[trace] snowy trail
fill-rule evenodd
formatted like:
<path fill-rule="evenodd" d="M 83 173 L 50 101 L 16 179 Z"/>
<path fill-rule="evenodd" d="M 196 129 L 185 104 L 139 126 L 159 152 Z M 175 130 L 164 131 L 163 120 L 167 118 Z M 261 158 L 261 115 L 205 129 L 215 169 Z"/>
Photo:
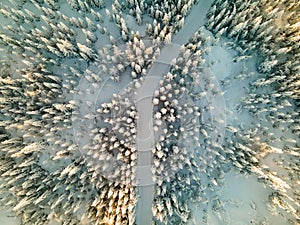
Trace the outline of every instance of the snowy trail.
<path fill-rule="evenodd" d="M 165 73 L 169 71 L 170 65 L 172 59 L 178 57 L 180 50 L 180 46 L 188 42 L 190 38 L 200 27 L 204 25 L 204 20 L 209 9 L 213 1 L 201 0 L 194 6 L 187 17 L 184 27 L 177 33 L 173 40 L 173 44 L 164 47 L 161 51 L 161 53 L 157 60 L 153 65 L 146 77 L 140 89 L 139 89 L 135 100 L 137 109 L 139 116 L 137 122 L 137 137 L 136 142 L 138 154 L 137 175 L 139 199 L 136 207 L 136 217 L 137 225 L 150 225 L 152 220 L 152 209 L 151 209 L 154 196 L 154 183 L 152 180 L 152 174 L 151 170 L 152 162 L 152 151 L 155 141 L 152 116 L 153 108 L 152 100 L 154 91 L 159 86 L 159 81 Z"/>

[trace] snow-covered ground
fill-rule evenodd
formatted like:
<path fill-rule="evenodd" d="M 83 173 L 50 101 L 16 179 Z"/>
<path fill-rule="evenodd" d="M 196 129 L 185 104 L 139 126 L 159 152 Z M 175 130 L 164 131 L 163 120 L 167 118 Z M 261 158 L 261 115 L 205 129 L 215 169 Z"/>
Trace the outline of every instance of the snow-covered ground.
<path fill-rule="evenodd" d="M 217 201 L 224 206 L 222 211 L 213 211 L 213 201 L 201 207 L 195 206 L 193 213 L 194 217 L 194 221 L 189 222 L 196 224 L 223 225 L 227 224 L 234 225 L 246 225 L 251 224 L 260 225 L 289 225 L 288 216 L 282 213 L 273 214 L 267 209 L 269 202 L 268 196 L 272 193 L 272 189 L 259 182 L 256 176 L 246 176 L 242 174 L 234 168 L 230 168 L 224 178 L 224 182 L 214 195 L 218 197 Z M 223 38 L 216 42 L 212 34 L 203 27 L 203 33 L 210 38 L 205 54 L 206 66 L 216 83 L 223 93 L 224 102 L 216 101 L 214 107 L 220 107 L 222 112 L 226 113 L 226 119 L 224 127 L 228 124 L 234 127 L 247 127 L 257 123 L 257 119 L 252 116 L 247 112 L 239 109 L 238 107 L 242 99 L 249 91 L 249 83 L 262 75 L 256 70 L 257 64 L 257 57 L 255 54 L 249 59 L 239 62 L 233 62 L 237 55 L 236 51 L 229 47 L 233 44 L 230 40 Z M 108 78 L 99 89 L 94 88 L 96 91 L 89 95 L 84 96 L 79 94 L 75 95 L 74 99 L 83 101 L 81 111 L 82 114 L 87 114 L 94 111 L 104 102 L 110 102 L 113 93 L 122 93 L 125 87 L 133 85 L 130 81 L 130 75 L 127 70 L 126 78 L 116 85 Z M 144 107 L 152 103 L 151 94 L 148 93 L 149 89 L 141 94 L 139 91 L 153 81 L 154 87 L 150 88 L 152 94 L 159 79 L 151 79 L 146 77 L 141 87 L 137 92 L 138 99 L 137 104 L 138 112 L 145 112 L 139 119 L 137 123 L 138 130 L 137 141 L 138 151 L 145 147 L 150 151 L 154 140 L 154 136 L 149 140 L 150 145 L 145 144 L 140 140 L 149 138 L 149 134 L 153 135 L 152 130 L 145 130 L 149 125 L 150 117 L 153 112 L 153 107 Z M 203 17 L 209 6 L 212 1 L 205 1 L 205 8 L 199 2 L 187 18 L 186 25 L 174 38 L 174 45 L 170 45 L 165 48 L 168 52 L 176 53 L 173 57 L 179 53 L 179 46 L 176 44 L 184 44 L 203 23 L 199 24 L 193 22 L 199 12 Z M 142 195 L 138 203 L 137 213 L 147 218 L 146 220 L 150 218 L 149 215 L 153 194 L 148 192 L 153 191 L 153 187 L 140 185 L 140 189 L 145 189 L 139 193 Z M 157 62 L 152 65 L 154 70 L 149 70 L 152 76 L 160 76 L 167 73 L 169 67 L 161 63 L 170 63 L 169 56 L 165 58 L 160 57 L 164 53 L 162 50 Z M 12 213 L 5 211 L 1 211 L 0 216 L 0 224 L 7 225 L 16 225 L 20 224 L 19 219 L 15 218 Z M 265 163 L 274 171 L 280 174 L 285 172 L 274 164 L 274 159 L 279 156 L 275 154 L 265 159 Z M 137 25 L 134 18 L 128 15 L 125 19 L 130 27 L 140 31 L 142 37 L 146 30 L 141 26 Z M 90 141 L 87 132 L 80 139 L 75 138 L 80 148 L 81 148 Z M 83 77 L 77 87 L 80 90 L 85 90 L 89 88 L 89 82 Z M 106 21 L 104 25 L 114 37 L 118 35 L 115 27 Z M 76 138 L 76 132 L 81 131 L 80 123 L 75 122 L 72 128 Z M 62 6 L 61 10 L 72 15 L 72 11 L 66 6 Z M 98 46 L 105 46 L 109 41 L 99 38 L 104 41 L 98 41 Z M 150 174 L 150 165 L 147 164 L 146 170 L 144 171 L 147 176 Z M 148 154 L 144 159 L 151 163 L 151 154 Z M 89 99 L 93 99 L 93 106 L 89 108 Z M 145 174 L 141 173 L 139 176 L 148 182 L 148 177 L 141 177 Z M 94 125 L 91 119 L 85 126 Z M 147 208 L 143 205 L 143 201 L 148 201 Z M 141 161 L 137 168 L 145 166 Z M 97 70 L 93 64 L 89 69 Z M 49 224 L 56 224 L 55 220 Z M 80 149 L 84 155 L 84 149 Z M 157 70 L 162 74 L 157 74 Z M 83 220 L 81 224 L 86 224 Z M 142 146 L 139 150 L 139 144 Z M 68 64 L 72 64 L 71 60 Z"/>

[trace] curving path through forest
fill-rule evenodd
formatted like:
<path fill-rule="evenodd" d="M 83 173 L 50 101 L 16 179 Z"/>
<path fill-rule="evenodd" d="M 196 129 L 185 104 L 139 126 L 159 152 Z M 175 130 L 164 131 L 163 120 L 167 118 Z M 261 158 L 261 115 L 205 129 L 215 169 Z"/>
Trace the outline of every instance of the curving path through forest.
<path fill-rule="evenodd" d="M 136 219 L 137 225 L 150 225 L 152 221 L 152 204 L 154 196 L 154 183 L 152 180 L 152 174 L 151 170 L 152 162 L 152 149 L 155 143 L 155 140 L 153 128 L 153 106 L 152 101 L 154 92 L 158 86 L 162 76 L 168 72 L 170 68 L 171 60 L 179 56 L 180 50 L 180 46 L 188 42 L 192 36 L 200 27 L 204 25 L 206 15 L 212 3 L 212 0 L 200 0 L 197 4 L 193 6 L 189 14 L 186 18 L 184 27 L 176 34 L 172 40 L 173 44 L 168 45 L 161 49 L 161 53 L 157 60 L 150 69 L 140 89 L 138 89 L 135 101 L 136 106 L 139 116 L 137 122 L 137 136 L 136 143 L 138 154 L 137 171 L 138 191 L 139 197 L 136 208 Z"/>

